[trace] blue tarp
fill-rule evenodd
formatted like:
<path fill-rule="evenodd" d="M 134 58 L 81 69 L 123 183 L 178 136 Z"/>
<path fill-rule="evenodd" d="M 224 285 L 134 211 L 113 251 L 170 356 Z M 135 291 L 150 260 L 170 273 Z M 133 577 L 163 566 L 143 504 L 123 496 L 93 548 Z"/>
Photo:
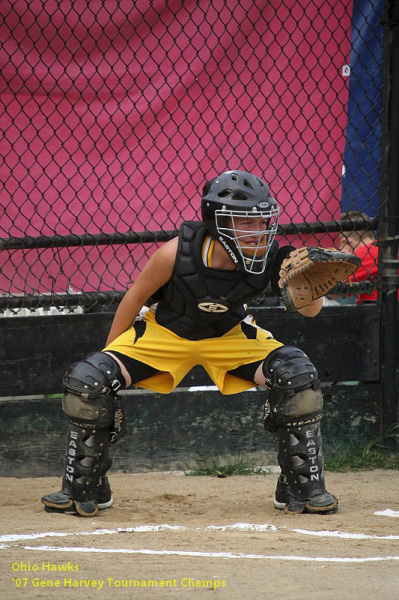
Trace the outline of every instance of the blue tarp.
<path fill-rule="evenodd" d="M 353 4 L 353 13 L 351 41 L 351 71 L 349 87 L 348 119 L 344 159 L 344 167 L 342 183 L 342 210 L 361 210 L 372 216 L 378 214 L 379 199 L 382 117 L 382 44 L 383 30 L 382 26 L 383 0 L 355 0 Z"/>

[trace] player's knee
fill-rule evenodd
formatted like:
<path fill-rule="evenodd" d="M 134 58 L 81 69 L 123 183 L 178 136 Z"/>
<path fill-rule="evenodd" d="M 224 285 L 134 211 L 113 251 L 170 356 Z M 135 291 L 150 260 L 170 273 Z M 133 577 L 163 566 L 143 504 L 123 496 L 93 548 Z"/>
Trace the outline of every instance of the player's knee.
<path fill-rule="evenodd" d="M 288 393 L 294 393 L 305 389 L 309 387 L 316 389 L 320 387 L 320 382 L 318 376 L 317 370 L 306 354 L 301 350 L 293 346 L 281 346 L 271 352 L 263 362 L 262 369 L 268 384 Z"/>
<path fill-rule="evenodd" d="M 85 399 L 70 392 L 65 392 L 62 401 L 62 410 L 70 419 L 76 422 L 93 426 L 97 426 L 104 429 L 109 427 L 114 421 L 114 405 L 112 399 L 108 396 L 100 394 L 96 399 Z"/>
<path fill-rule="evenodd" d="M 316 368 L 303 351 L 297 348 L 289 346 L 283 346 L 273 351 L 264 362 L 262 368 L 268 383 L 271 387 L 265 406 L 265 428 L 271 431 L 276 431 L 280 425 L 302 421 L 306 422 L 320 419 L 323 407 L 323 398 L 320 388 L 320 382 Z"/>
<path fill-rule="evenodd" d="M 62 404 L 63 411 L 73 421 L 103 428 L 107 428 L 114 422 L 116 391 L 125 384 L 119 366 L 113 358 L 106 354 L 98 352 L 90 355 L 81 361 L 73 364 L 65 373 L 63 381 L 65 389 Z"/>
<path fill-rule="evenodd" d="M 278 405 L 278 411 L 281 417 L 285 420 L 293 420 L 306 417 L 313 416 L 317 414 L 321 415 L 323 408 L 323 397 L 320 390 L 315 390 L 312 388 L 308 388 L 298 392 L 291 396 L 280 394 Z"/>
<path fill-rule="evenodd" d="M 111 355 L 101 352 L 96 352 L 89 355 L 79 362 L 73 364 L 64 374 L 63 383 L 66 390 L 77 394 L 83 397 L 92 398 L 97 396 L 100 391 L 112 392 L 116 392 L 121 388 L 125 386 L 125 382 L 119 366 Z"/>

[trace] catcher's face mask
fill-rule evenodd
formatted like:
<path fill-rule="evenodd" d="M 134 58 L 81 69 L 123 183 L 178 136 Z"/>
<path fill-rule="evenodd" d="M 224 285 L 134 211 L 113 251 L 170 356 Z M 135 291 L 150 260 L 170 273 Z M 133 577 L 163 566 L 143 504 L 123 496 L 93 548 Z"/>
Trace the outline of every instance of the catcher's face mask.
<path fill-rule="evenodd" d="M 215 211 L 216 228 L 218 233 L 218 240 L 227 251 L 237 266 L 250 273 L 262 273 L 266 267 L 267 256 L 277 231 L 279 208 L 272 205 L 269 210 L 259 210 L 254 208 L 250 211 L 236 211 L 225 208 Z"/>
<path fill-rule="evenodd" d="M 267 256 L 277 230 L 279 209 L 276 200 L 271 197 L 268 185 L 260 178 L 248 172 L 240 171 L 228 171 L 206 182 L 204 186 L 201 207 L 203 221 L 206 228 L 211 234 L 222 246 L 233 261 L 237 268 L 250 273 L 262 273 L 266 267 Z"/>

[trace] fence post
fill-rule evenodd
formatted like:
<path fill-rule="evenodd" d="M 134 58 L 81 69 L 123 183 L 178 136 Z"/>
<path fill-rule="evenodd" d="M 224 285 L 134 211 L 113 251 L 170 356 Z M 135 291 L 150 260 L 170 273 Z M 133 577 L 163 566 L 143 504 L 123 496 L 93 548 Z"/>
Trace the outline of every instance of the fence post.
<path fill-rule="evenodd" d="M 384 431 L 398 421 L 398 306 L 397 296 L 399 281 L 398 271 L 399 213 L 399 0 L 389 0 L 385 30 L 388 39 L 388 47 L 386 79 L 388 91 L 386 120 L 388 153 L 384 162 L 388 171 L 387 178 L 386 197 L 383 201 L 383 211 L 382 220 L 383 224 L 380 246 L 380 270 L 382 286 L 382 340 L 381 375 L 382 397 L 382 426 Z"/>

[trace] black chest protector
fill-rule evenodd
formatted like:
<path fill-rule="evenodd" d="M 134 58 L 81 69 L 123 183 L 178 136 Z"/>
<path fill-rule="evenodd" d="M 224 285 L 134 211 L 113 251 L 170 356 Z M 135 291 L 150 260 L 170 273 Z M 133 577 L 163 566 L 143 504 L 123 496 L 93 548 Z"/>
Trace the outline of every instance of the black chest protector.
<path fill-rule="evenodd" d="M 213 269 L 205 266 L 202 259 L 202 248 L 207 232 L 201 222 L 185 222 L 180 226 L 177 256 L 171 279 L 159 292 L 161 294 L 155 314 L 157 322 L 181 337 L 192 340 L 219 337 L 223 335 L 241 321 L 245 316 L 246 312 L 243 304 L 263 291 L 269 282 L 279 246 L 275 241 L 270 250 L 265 271 L 260 274 L 245 273 L 241 270 L 227 270 Z"/>

